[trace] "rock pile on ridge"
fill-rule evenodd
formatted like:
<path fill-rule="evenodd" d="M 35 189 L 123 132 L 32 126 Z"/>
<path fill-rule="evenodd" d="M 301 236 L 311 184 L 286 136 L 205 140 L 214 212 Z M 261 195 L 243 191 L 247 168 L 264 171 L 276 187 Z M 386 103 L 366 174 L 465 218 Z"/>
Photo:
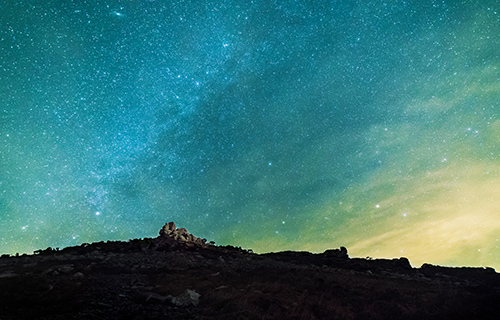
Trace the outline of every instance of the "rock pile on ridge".
<path fill-rule="evenodd" d="M 154 239 L 156 249 L 168 248 L 183 247 L 192 247 L 205 248 L 209 246 L 206 242 L 207 239 L 199 238 L 190 233 L 184 228 L 177 228 L 175 222 L 167 222 L 159 232 L 160 236 Z"/>

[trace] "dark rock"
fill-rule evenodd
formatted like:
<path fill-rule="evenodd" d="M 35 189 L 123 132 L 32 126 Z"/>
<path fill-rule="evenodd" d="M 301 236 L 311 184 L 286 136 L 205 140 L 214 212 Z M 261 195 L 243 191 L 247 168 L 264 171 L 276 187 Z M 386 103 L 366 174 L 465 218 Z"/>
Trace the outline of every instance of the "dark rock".
<path fill-rule="evenodd" d="M 168 301 L 169 303 L 172 299 L 172 296 L 165 296 L 152 292 L 145 292 L 144 294 L 146 298 L 145 299 L 146 302 L 158 302 L 162 303 Z"/>
<path fill-rule="evenodd" d="M 73 277 L 74 280 L 80 281 L 85 279 L 85 278 L 84 274 L 80 272 L 75 272 L 77 273 L 74 273 L 72 277 Z"/>
<path fill-rule="evenodd" d="M 327 250 L 322 254 L 327 257 L 331 257 L 343 259 L 348 259 L 349 257 L 347 251 L 348 250 L 344 247 L 340 247 L 340 249 L 331 249 Z"/>
<path fill-rule="evenodd" d="M 172 303 L 177 306 L 181 307 L 194 306 L 198 306 L 199 302 L 200 294 L 193 290 L 187 289 L 185 292 L 180 295 L 176 297 L 172 298 Z"/>
<path fill-rule="evenodd" d="M 0 278 L 13 278 L 18 276 L 19 275 L 11 271 L 6 271 L 2 273 L 0 273 Z"/>

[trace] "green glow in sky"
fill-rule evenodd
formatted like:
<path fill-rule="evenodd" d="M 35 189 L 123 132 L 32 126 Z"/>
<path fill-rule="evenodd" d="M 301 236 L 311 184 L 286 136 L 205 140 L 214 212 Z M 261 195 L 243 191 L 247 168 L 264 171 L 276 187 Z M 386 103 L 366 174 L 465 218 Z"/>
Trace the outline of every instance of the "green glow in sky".
<path fill-rule="evenodd" d="M 172 220 L 196 235 L 224 244 L 232 244 L 262 252 L 280 250 L 323 250 L 346 245 L 351 256 L 408 257 L 415 267 L 423 263 L 500 267 L 499 241 L 500 235 L 500 22 L 495 3 L 445 1 L 425 4 L 420 1 L 274 1 L 209 1 L 200 6 L 193 3 L 112 1 L 77 4 L 54 0 L 27 4 L 12 2 L 0 7 L 0 144 L 0 253 L 30 252 L 44 247 L 62 247 L 86 242 L 155 236 L 164 223 Z"/>

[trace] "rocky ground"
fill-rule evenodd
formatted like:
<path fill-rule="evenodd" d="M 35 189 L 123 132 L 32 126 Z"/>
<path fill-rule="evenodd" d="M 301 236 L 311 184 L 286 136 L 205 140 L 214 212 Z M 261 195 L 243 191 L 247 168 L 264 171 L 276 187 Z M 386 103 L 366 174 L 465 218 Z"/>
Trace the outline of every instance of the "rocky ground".
<path fill-rule="evenodd" d="M 48 248 L 33 255 L 11 256 L 4 255 L 0 259 L 0 319 L 497 319 L 500 311 L 500 275 L 488 268 L 450 268 L 428 265 L 412 269 L 407 259 L 377 260 L 349 258 L 345 248 L 329 250 L 321 254 L 302 252 L 283 252 L 258 255 L 240 248 L 215 246 L 170 223 L 165 225 L 157 238 L 136 239 L 125 242 L 102 242 L 55 250 Z"/>

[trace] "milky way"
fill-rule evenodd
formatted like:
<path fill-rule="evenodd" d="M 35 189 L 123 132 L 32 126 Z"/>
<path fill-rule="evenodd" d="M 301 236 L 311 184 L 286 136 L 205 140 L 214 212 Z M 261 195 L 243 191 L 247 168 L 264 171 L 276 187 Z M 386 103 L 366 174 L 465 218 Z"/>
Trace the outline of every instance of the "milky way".
<path fill-rule="evenodd" d="M 406 256 L 416 266 L 424 262 L 449 265 L 479 265 L 500 267 L 500 29 L 497 1 L 219 1 L 44 1 L 7 1 L 0 9 L 0 253 L 30 252 L 40 248 L 69 246 L 87 242 L 155 236 L 164 223 L 170 221 L 216 243 L 237 245 L 261 252 L 281 250 L 309 250 L 317 252 L 346 245 L 351 256 L 392 257 Z"/>

